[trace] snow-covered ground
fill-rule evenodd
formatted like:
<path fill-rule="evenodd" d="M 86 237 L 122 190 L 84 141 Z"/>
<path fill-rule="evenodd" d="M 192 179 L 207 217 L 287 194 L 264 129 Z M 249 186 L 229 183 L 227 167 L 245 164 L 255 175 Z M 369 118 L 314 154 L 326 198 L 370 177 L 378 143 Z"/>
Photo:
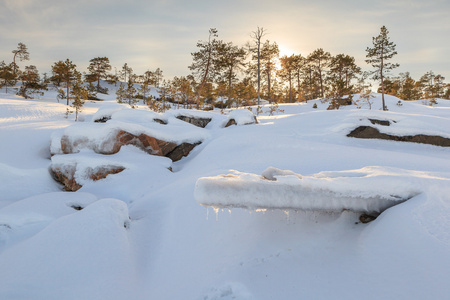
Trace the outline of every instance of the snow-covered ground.
<path fill-rule="evenodd" d="M 117 154 L 105 156 L 86 149 L 77 154 L 54 155 L 53 163 L 76 161 L 89 165 L 113 163 L 125 166 L 125 171 L 97 181 L 85 180 L 78 192 L 63 192 L 61 186 L 52 179 L 49 170 L 51 163 L 50 146 L 52 138 L 71 132 L 86 132 L 95 136 L 94 114 L 114 114 L 110 124 L 136 124 L 135 131 L 154 132 L 153 125 L 142 125 L 155 116 L 142 107 L 136 113 L 116 108 L 113 95 L 101 97 L 104 101 L 87 102 L 76 126 L 72 115 L 65 119 L 66 105 L 55 102 L 56 91 L 50 91 L 40 99 L 25 100 L 0 91 L 0 299 L 306 299 L 448 299 L 450 295 L 450 149 L 431 145 L 350 138 L 345 136 L 359 125 L 370 125 L 386 133 L 396 135 L 425 134 L 450 137 L 450 100 L 441 100 L 433 107 L 423 105 L 422 101 L 406 102 L 398 107 L 396 97 L 386 96 L 388 112 L 380 111 L 381 98 L 378 94 L 371 110 L 351 106 L 335 111 L 326 111 L 327 104 L 317 100 L 306 103 L 279 105 L 284 112 L 270 116 L 266 105 L 258 118 L 259 124 L 223 127 L 226 117 L 219 114 L 204 129 L 172 120 L 177 113 L 172 111 L 158 116 L 178 126 L 179 130 L 158 132 L 162 136 L 176 136 L 175 141 L 183 141 L 182 133 L 201 138 L 202 143 L 180 161 L 172 162 L 167 158 L 150 156 L 134 146 L 124 146 Z M 294 210 L 274 210 L 256 211 L 240 208 L 217 210 L 200 205 L 194 198 L 196 182 L 201 178 L 215 178 L 233 173 L 245 186 L 245 179 L 261 175 L 294 185 L 296 180 L 304 180 L 318 188 L 350 194 L 408 195 L 411 199 L 387 209 L 375 220 L 366 224 L 359 223 L 359 214 L 351 211 L 333 212 Z M 278 203 L 287 197 L 286 188 L 264 197 L 270 203 Z M 368 119 L 391 120 L 391 126 L 372 125 Z M 237 193 L 232 203 L 246 203 L 247 196 Z M 316 201 L 327 204 L 327 198 L 318 192 Z M 265 194 L 256 186 L 253 191 Z"/>

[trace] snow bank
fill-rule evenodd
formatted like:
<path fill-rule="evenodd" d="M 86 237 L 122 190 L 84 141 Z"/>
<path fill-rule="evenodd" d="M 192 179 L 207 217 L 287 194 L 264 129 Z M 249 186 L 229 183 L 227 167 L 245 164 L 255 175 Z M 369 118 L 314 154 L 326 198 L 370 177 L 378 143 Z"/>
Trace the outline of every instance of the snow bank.
<path fill-rule="evenodd" d="M 233 174 L 201 178 L 197 181 L 194 195 L 197 202 L 205 206 L 211 206 L 221 208 L 230 208 L 237 207 L 251 209 L 281 209 L 335 211 L 350 210 L 360 212 L 381 212 L 388 208 L 411 198 L 420 193 L 416 186 L 405 177 L 395 173 L 391 170 L 377 167 L 369 167 L 358 170 L 334 172 L 323 172 L 310 176 L 302 176 L 291 171 L 284 171 L 272 167 L 263 172 L 263 176 L 235 171 Z"/>
<path fill-rule="evenodd" d="M 59 190 L 59 188 L 52 178 L 47 168 L 28 169 L 12 167 L 6 164 L 0 163 L 0 207 L 3 206 L 1 202 L 5 202 L 18 200 L 38 194 L 57 191 Z"/>
<path fill-rule="evenodd" d="M 0 257 L 0 269 L 9 271 L 0 273 L 0 298 L 5 299 L 120 299 L 135 298 L 135 284 L 138 280 L 135 278 L 133 258 L 128 239 L 128 230 L 130 223 L 126 204 L 116 199 L 103 199 L 95 202 L 81 210 L 57 219 L 32 237 L 5 250 Z M 81 199 L 84 195 L 77 194 Z"/>

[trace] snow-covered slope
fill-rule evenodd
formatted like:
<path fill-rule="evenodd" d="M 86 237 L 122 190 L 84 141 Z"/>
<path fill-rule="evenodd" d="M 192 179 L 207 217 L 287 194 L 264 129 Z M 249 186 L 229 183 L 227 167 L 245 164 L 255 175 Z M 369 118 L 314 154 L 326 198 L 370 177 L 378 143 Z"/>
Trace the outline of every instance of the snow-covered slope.
<path fill-rule="evenodd" d="M 186 127 L 201 133 L 203 142 L 186 157 L 172 164 L 164 157 L 153 157 L 132 146 L 123 147 L 117 154 L 102 157 L 91 151 L 83 151 L 72 158 L 88 165 L 110 161 L 126 166 L 126 170 L 97 181 L 84 180 L 82 189 L 73 193 L 64 192 L 49 174 L 51 136 L 70 131 L 69 126 L 74 124 L 74 115 L 65 118 L 66 107 L 49 94 L 37 100 L 23 100 L 11 95 L 0 94 L 0 284 L 0 299 L 328 299 L 446 299 L 450 293 L 448 280 L 450 270 L 450 148 L 429 145 L 380 140 L 347 138 L 347 134 L 356 127 L 370 124 L 369 119 L 392 120 L 392 126 L 371 125 L 386 133 L 400 135 L 420 133 L 450 137 L 450 101 L 438 100 L 438 106 L 424 106 L 421 101 L 398 103 L 398 98 L 386 96 L 388 112 L 380 111 L 380 96 L 374 99 L 372 110 L 351 106 L 335 111 L 326 111 L 327 104 L 317 100 L 306 103 L 279 105 L 284 112 L 269 116 L 269 107 L 263 107 L 263 114 L 258 117 L 259 124 L 223 127 L 223 115 L 202 130 L 180 123 L 179 136 Z M 359 223 L 359 214 L 348 211 L 334 212 L 268 210 L 263 212 L 234 208 L 230 211 L 215 211 L 199 205 L 193 197 L 197 179 L 235 172 L 261 174 L 270 166 L 309 178 L 311 184 L 341 191 L 357 187 L 359 191 L 386 193 L 415 190 L 414 197 L 385 211 L 375 220 L 367 224 Z M 100 102 L 86 102 L 79 127 L 88 132 L 95 113 L 102 107 L 112 113 L 116 111 L 112 95 Z M 115 122 L 136 122 L 141 129 L 148 118 L 141 106 L 142 112 L 120 112 Z M 375 173 L 388 177 L 363 181 Z M 171 112 L 161 118 L 172 118 L 177 112 Z M 284 196 L 275 193 L 273 202 Z"/>

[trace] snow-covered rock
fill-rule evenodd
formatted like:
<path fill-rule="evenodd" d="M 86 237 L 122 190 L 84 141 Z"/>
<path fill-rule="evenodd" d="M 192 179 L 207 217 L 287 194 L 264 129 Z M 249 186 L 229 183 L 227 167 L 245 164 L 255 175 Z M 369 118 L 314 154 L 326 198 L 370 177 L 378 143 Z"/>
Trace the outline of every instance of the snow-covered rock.
<path fill-rule="evenodd" d="M 232 125 L 238 125 L 238 126 L 242 125 L 257 124 L 258 122 L 257 118 L 256 117 L 250 110 L 246 109 L 235 109 L 237 110 L 232 110 L 228 116 L 228 119 L 224 127 L 228 127 Z"/>
<path fill-rule="evenodd" d="M 291 171 L 284 171 L 272 167 L 263 172 L 262 176 L 254 174 L 235 172 L 231 174 L 199 178 L 196 183 L 195 194 L 196 201 L 202 205 L 220 208 L 245 208 L 253 210 L 264 209 L 335 211 L 349 210 L 359 212 L 381 212 L 390 207 L 403 202 L 419 194 L 419 190 L 407 179 L 383 168 L 365 168 L 358 170 L 335 172 L 323 172 L 310 176 L 302 176 Z"/>

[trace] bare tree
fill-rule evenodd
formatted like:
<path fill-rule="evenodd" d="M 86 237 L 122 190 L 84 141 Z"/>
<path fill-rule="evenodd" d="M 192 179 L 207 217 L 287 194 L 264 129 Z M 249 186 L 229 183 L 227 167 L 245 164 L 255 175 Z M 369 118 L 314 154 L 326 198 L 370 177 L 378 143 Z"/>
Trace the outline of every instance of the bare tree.
<path fill-rule="evenodd" d="M 256 31 L 253 31 L 249 36 L 253 39 L 254 45 L 252 48 L 250 45 L 249 50 L 251 51 L 256 55 L 257 61 L 257 104 L 259 107 L 260 103 L 260 95 L 261 77 L 260 72 L 261 74 L 261 39 L 266 35 L 266 31 L 262 26 L 261 28 L 258 26 Z"/>

